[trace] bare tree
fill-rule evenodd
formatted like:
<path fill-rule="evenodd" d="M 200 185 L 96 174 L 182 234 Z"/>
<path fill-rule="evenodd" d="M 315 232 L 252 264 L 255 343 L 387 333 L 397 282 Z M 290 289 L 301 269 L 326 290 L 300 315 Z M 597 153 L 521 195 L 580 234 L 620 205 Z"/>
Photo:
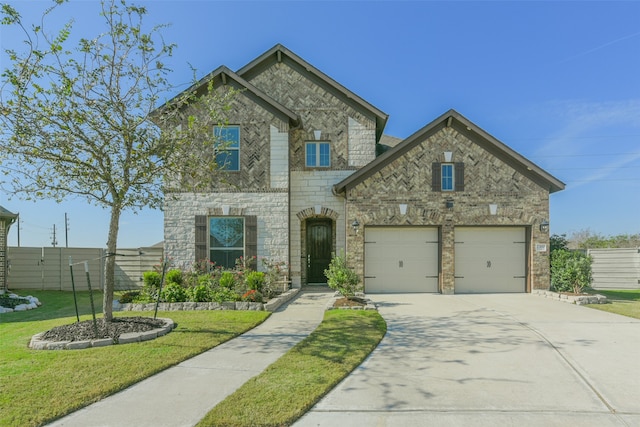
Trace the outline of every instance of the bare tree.
<path fill-rule="evenodd" d="M 158 108 L 176 90 L 167 80 L 170 70 L 163 64 L 173 53 L 175 46 L 164 42 L 161 32 L 166 26 L 156 26 L 146 33 L 142 22 L 148 10 L 120 0 L 101 0 L 101 15 L 104 20 L 104 31 L 91 38 L 83 38 L 71 49 L 72 21 L 51 35 L 45 31 L 44 22 L 54 9 L 65 7 L 63 0 L 56 0 L 44 13 L 41 25 L 29 27 L 24 25 L 17 10 L 6 4 L 2 4 L 3 24 L 21 28 L 25 37 L 23 51 L 12 49 L 6 50 L 11 66 L 3 71 L 0 95 L 0 156 L 4 189 L 28 199 L 51 198 L 60 201 L 70 196 L 78 196 L 110 210 L 103 311 L 106 320 L 112 320 L 115 257 L 120 217 L 124 210 L 138 210 L 144 207 L 161 208 L 168 176 L 174 184 L 198 186 L 210 183 L 217 166 L 213 158 L 213 125 L 224 123 L 223 114 L 234 95 L 234 90 L 214 90 L 210 84 L 204 93 L 201 86 L 196 85 L 171 100 L 171 104 Z"/>

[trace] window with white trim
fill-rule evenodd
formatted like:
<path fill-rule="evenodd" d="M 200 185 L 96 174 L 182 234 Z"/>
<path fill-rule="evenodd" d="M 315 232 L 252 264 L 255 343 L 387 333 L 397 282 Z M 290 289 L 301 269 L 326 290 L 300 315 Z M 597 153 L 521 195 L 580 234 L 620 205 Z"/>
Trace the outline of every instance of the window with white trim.
<path fill-rule="evenodd" d="M 228 171 L 240 171 L 240 126 L 214 126 L 214 136 L 216 139 L 216 161 L 219 168 Z"/>
<path fill-rule="evenodd" d="M 454 191 L 455 187 L 454 168 L 454 164 L 450 163 L 442 163 L 441 166 L 441 191 Z"/>
<path fill-rule="evenodd" d="M 306 167 L 330 167 L 330 142 L 306 142 L 305 147 L 305 163 Z"/>

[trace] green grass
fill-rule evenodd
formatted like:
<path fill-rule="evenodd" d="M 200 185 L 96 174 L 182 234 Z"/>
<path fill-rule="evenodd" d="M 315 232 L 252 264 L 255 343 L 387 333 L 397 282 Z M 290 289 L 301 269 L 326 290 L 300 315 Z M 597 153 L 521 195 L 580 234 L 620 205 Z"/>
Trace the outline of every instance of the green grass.
<path fill-rule="evenodd" d="M 15 291 L 21 295 L 30 294 L 39 298 L 43 305 L 37 310 L 0 314 L 0 426 L 37 426 L 53 420 L 125 388 L 147 377 L 216 346 L 258 325 L 268 317 L 270 313 L 253 311 L 208 311 L 158 312 L 159 317 L 173 318 L 178 327 L 165 336 L 147 342 L 81 350 L 48 351 L 44 350 L 30 350 L 27 346 L 32 335 L 48 330 L 55 326 L 76 322 L 73 295 L 68 291 Z M 78 304 L 82 314 L 81 320 L 91 318 L 88 291 L 79 294 Z M 125 312 L 113 314 L 117 316 L 152 315 L 152 313 Z M 101 311 L 102 295 L 94 292 L 94 298 L 97 309 Z"/>
<path fill-rule="evenodd" d="M 363 361 L 378 344 L 386 332 L 386 324 L 380 315 L 374 311 L 333 310 L 326 313 L 323 322 L 312 334 L 293 348 L 259 375 L 249 381 L 213 409 L 198 425 L 203 426 L 276 426 L 289 425 L 300 417 Z"/>
<path fill-rule="evenodd" d="M 588 305 L 588 307 L 626 316 L 640 319 L 640 290 L 598 290 L 593 292 L 603 295 L 607 297 L 609 303 L 605 304 L 598 304 Z"/>

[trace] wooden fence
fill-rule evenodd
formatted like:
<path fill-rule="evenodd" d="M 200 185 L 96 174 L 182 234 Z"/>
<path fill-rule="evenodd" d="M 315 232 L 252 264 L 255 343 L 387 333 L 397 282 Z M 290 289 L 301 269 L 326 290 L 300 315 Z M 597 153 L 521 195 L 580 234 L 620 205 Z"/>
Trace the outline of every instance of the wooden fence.
<path fill-rule="evenodd" d="M 87 290 L 87 276 L 85 270 L 85 262 L 87 263 L 92 289 L 103 289 L 105 282 L 105 262 L 107 253 L 105 249 L 97 248 L 78 248 L 46 247 L 42 248 L 26 247 L 8 247 L 9 268 L 8 281 L 8 289 L 72 290 L 70 263 L 73 268 L 73 274 L 76 290 Z M 136 249 L 118 249 L 116 254 L 115 285 L 115 290 L 134 289 L 142 287 L 142 274 L 160 263 L 163 255 L 163 247 L 145 247 Z"/>
<path fill-rule="evenodd" d="M 616 249 L 590 249 L 586 252 L 593 258 L 592 269 L 593 281 L 591 286 L 595 289 L 640 289 L 640 249 L 636 248 L 618 248 Z"/>

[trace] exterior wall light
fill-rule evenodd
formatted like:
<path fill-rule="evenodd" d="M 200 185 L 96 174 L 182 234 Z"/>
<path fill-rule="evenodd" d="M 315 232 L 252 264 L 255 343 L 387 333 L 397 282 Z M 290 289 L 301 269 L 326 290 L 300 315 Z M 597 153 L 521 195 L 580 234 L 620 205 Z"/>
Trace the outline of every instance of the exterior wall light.
<path fill-rule="evenodd" d="M 315 140 L 319 140 L 321 137 L 322 131 L 320 130 L 314 130 L 313 132 Z"/>
<path fill-rule="evenodd" d="M 357 219 L 355 219 L 352 224 L 352 227 L 356 235 L 358 234 L 360 224 Z"/>
<path fill-rule="evenodd" d="M 495 215 L 497 214 L 497 210 L 498 206 L 497 204 L 489 204 L 489 207 L 490 215 Z"/>
<path fill-rule="evenodd" d="M 406 204 L 399 204 L 399 208 L 401 216 L 402 215 L 406 215 L 408 205 Z"/>
<path fill-rule="evenodd" d="M 453 209 L 454 205 L 454 201 L 452 199 L 448 199 L 445 204 L 446 208 L 450 210 Z"/>
<path fill-rule="evenodd" d="M 547 220 L 543 219 L 540 224 L 539 227 L 541 232 L 546 233 L 549 231 L 549 223 Z"/>

